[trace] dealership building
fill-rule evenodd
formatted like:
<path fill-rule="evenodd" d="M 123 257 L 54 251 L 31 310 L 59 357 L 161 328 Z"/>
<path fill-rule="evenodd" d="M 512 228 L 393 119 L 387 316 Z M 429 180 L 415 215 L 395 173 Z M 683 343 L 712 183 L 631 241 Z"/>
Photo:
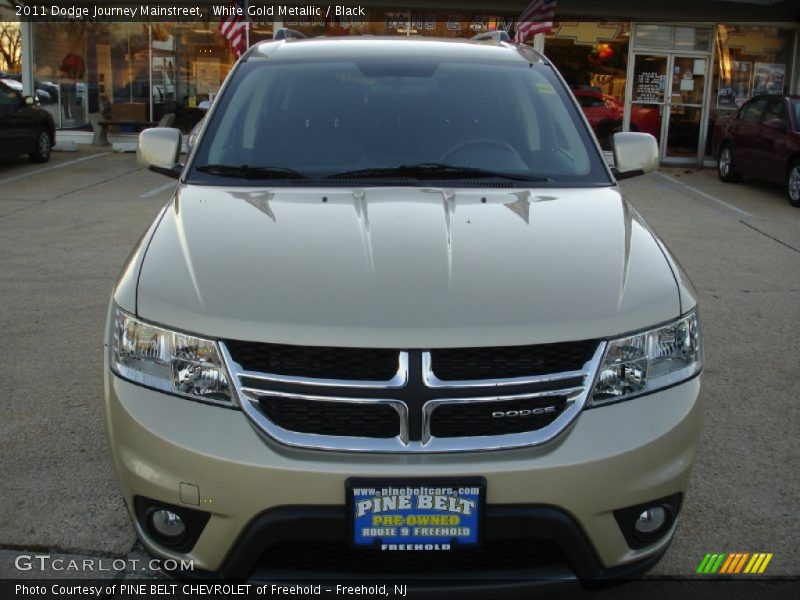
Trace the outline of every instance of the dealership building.
<path fill-rule="evenodd" d="M 577 96 L 602 145 L 608 149 L 612 133 L 622 130 L 647 131 L 659 139 L 664 164 L 698 165 L 711 160 L 710 132 L 717 117 L 730 113 L 755 94 L 800 93 L 800 11 L 795 0 L 673 0 L 660 4 L 613 0 L 558 0 L 554 26 L 550 33 L 529 40 L 553 61 Z M 123 135 L 165 117 L 186 133 L 202 117 L 204 106 L 214 98 L 237 57 L 219 28 L 220 17 L 212 15 L 213 2 L 173 0 L 171 6 L 203 6 L 203 16 L 178 22 L 20 22 L 21 61 L 0 67 L 22 82 L 27 94 L 36 94 L 55 119 L 61 137 L 90 142 L 98 120 L 131 123 L 116 126 Z M 373 35 L 468 37 L 487 31 L 511 28 L 530 0 L 431 0 L 405 3 L 399 9 L 396 2 L 339 3 L 364 6 L 365 16 L 265 15 L 254 16 L 248 34 L 250 44 L 271 39 L 273 30 L 284 25 L 310 36 Z M 15 21 L 16 10 L 9 0 L 0 0 L 0 21 Z M 73 6 L 102 4 L 75 0 Z M 251 6 L 263 6 L 263 2 L 250 1 Z"/>

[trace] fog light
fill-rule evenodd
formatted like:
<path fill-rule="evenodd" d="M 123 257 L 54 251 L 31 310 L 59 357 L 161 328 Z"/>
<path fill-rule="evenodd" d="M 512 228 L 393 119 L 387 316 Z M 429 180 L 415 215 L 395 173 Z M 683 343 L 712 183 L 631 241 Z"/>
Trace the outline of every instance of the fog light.
<path fill-rule="evenodd" d="M 152 513 L 150 520 L 151 526 L 156 533 L 172 541 L 177 541 L 185 535 L 187 530 L 186 526 L 182 518 L 176 513 L 166 509 L 158 509 Z"/>
<path fill-rule="evenodd" d="M 677 493 L 670 496 L 652 500 L 644 503 L 615 510 L 614 515 L 621 532 L 630 548 L 637 549 L 646 547 L 662 540 L 668 535 L 675 522 L 680 510 L 682 498 L 682 494 Z"/>
<path fill-rule="evenodd" d="M 660 531 L 666 525 L 668 518 L 668 513 L 666 509 L 659 506 L 646 509 L 642 512 L 635 521 L 634 528 L 637 535 L 645 538 L 649 538 Z"/>

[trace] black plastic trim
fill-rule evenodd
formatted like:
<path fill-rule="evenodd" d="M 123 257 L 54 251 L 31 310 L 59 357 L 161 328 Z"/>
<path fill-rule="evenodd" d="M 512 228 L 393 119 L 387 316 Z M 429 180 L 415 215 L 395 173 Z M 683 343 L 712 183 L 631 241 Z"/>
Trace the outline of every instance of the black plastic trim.
<path fill-rule="evenodd" d="M 645 171 L 641 169 L 637 169 L 628 171 L 619 171 L 616 167 L 612 167 L 612 171 L 617 181 L 623 180 L 631 178 L 638 176 L 644 175 Z"/>
<path fill-rule="evenodd" d="M 184 168 L 184 164 L 177 164 L 170 167 L 164 167 L 153 165 L 151 165 L 148 167 L 150 171 L 176 179 L 180 179 L 182 173 Z"/>
<path fill-rule="evenodd" d="M 411 581 L 422 581 L 422 587 L 460 587 L 468 583 L 483 590 L 523 585 L 536 587 L 561 584 L 576 577 L 584 584 L 622 578 L 635 578 L 650 569 L 664 555 L 661 551 L 635 562 L 613 568 L 603 567 L 590 542 L 573 517 L 559 508 L 543 505 L 488 505 L 484 507 L 484 539 L 528 539 L 535 531 L 535 539 L 554 542 L 566 557 L 567 565 L 554 565 L 549 573 L 526 577 L 522 571 L 499 573 L 495 581 L 471 577 L 469 573 L 443 573 L 440 579 L 415 580 L 410 573 Z M 245 580 L 252 576 L 257 567 L 261 556 L 268 547 L 281 541 L 325 539 L 346 542 L 349 538 L 346 506 L 286 506 L 268 510 L 258 515 L 247 525 L 229 553 L 219 571 L 212 572 L 198 570 L 182 572 L 178 576 L 194 579 Z M 269 572 L 269 578 L 275 580 L 297 580 L 297 572 Z M 337 574 L 339 578 L 347 579 L 348 574 Z M 363 580 L 363 576 L 349 578 Z"/>

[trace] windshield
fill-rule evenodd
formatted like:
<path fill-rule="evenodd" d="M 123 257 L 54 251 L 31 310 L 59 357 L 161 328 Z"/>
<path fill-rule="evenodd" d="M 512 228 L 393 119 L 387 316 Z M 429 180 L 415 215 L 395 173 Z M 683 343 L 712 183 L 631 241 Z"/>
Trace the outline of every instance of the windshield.
<path fill-rule="evenodd" d="M 473 182 L 482 178 L 525 181 L 525 185 L 611 184 L 604 163 L 565 90 L 549 67 L 541 65 L 484 63 L 415 58 L 390 60 L 386 58 L 312 62 L 255 60 L 241 64 L 224 93 L 201 140 L 188 177 L 189 182 L 219 184 L 221 179 L 283 179 L 308 181 L 358 179 L 361 186 L 391 178 L 422 182 L 433 179 Z"/>

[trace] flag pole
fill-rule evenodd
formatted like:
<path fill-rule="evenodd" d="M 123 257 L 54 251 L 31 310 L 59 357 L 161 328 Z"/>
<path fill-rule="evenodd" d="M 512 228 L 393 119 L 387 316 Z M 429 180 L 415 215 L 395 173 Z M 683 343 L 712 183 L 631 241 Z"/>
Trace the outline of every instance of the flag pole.
<path fill-rule="evenodd" d="M 250 47 L 250 22 L 248 14 L 248 0 L 245 0 L 244 4 L 245 16 L 245 28 L 246 46 L 248 50 Z"/>

